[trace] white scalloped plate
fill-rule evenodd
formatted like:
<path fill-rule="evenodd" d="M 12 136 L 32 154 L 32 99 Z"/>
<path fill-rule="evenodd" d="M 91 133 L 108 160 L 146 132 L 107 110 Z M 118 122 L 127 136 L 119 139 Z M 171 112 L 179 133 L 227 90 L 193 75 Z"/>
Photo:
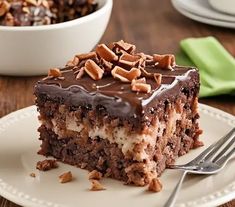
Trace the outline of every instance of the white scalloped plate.
<path fill-rule="evenodd" d="M 39 125 L 37 118 L 37 114 L 35 105 L 27 108 L 14 112 L 0 119 L 0 195 L 20 205 L 34 207 L 58 207 L 66 206 L 70 207 L 74 206 L 89 207 L 105 207 L 109 206 L 116 207 L 127 207 L 131 206 L 140 207 L 151 207 L 162 206 L 175 186 L 182 172 L 174 170 L 166 170 L 160 178 L 163 185 L 163 190 L 159 193 L 151 193 L 147 192 L 145 187 L 124 186 L 121 182 L 110 179 L 103 179 L 102 182 L 108 190 L 96 192 L 92 192 L 88 190 L 90 185 L 87 176 L 87 171 L 63 164 L 59 163 L 59 168 L 46 172 L 40 172 L 35 169 L 36 162 L 45 158 L 36 154 L 40 144 L 38 140 L 37 128 Z M 233 158 L 223 171 L 216 175 L 208 176 L 188 176 L 184 183 L 176 204 L 177 207 L 194 207 L 198 206 L 202 207 L 219 205 L 235 198 L 235 161 Z M 200 112 L 201 116 L 200 123 L 204 132 L 201 138 L 205 142 L 205 147 L 194 150 L 179 159 L 177 163 L 184 163 L 192 159 L 198 154 L 207 146 L 217 140 L 231 129 L 235 124 L 235 120 L 234 116 L 208 106 L 200 104 Z M 61 173 L 71 170 L 75 178 L 73 182 L 62 184 L 58 182 L 58 177 Z M 35 179 L 28 175 L 33 172 L 37 173 Z"/>
<path fill-rule="evenodd" d="M 182 2 L 183 1 L 175 0 L 171 0 L 173 6 L 178 12 L 187 17 L 193 20 L 203 23 L 216 26 L 229 28 L 234 29 L 235 29 L 235 22 L 229 21 L 224 21 L 218 19 L 220 18 L 213 17 L 215 18 L 206 17 L 197 13 L 194 13 L 190 11 L 183 6 L 183 8 L 180 2 Z M 186 4 L 189 6 L 193 9 L 194 8 L 189 5 L 191 4 Z M 184 1 L 187 2 L 189 1 Z"/>

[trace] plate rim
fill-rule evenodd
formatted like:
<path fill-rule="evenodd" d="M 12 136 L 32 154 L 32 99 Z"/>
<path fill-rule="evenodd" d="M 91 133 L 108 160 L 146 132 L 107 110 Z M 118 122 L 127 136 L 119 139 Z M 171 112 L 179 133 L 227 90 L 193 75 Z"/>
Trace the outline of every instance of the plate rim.
<path fill-rule="evenodd" d="M 218 5 L 213 3 L 212 0 L 208 0 L 208 1 L 212 8 L 216 10 L 216 11 L 227 15 L 234 16 L 235 15 L 234 11 L 232 12 L 227 10 L 227 8 L 225 9 L 218 8 Z"/>
<path fill-rule="evenodd" d="M 181 8 L 195 15 L 210 19 L 219 21 L 231 23 L 235 23 L 235 16 L 231 16 L 231 15 L 219 12 L 219 11 L 212 8 L 208 0 L 189 0 L 192 1 L 197 2 L 196 4 L 201 6 L 199 7 L 203 7 L 199 1 L 203 1 L 207 3 L 208 3 L 208 7 L 204 8 L 210 10 L 211 12 L 215 12 L 218 15 L 227 16 L 225 17 L 216 17 L 212 15 L 209 15 L 205 12 L 199 11 L 198 13 L 197 10 L 193 7 L 191 6 L 190 2 L 182 0 L 175 0 L 175 3 Z M 228 19 L 226 21 L 226 18 L 230 18 Z"/>
<path fill-rule="evenodd" d="M 0 195 L 5 198 L 11 201 L 20 205 L 34 207 L 60 207 L 65 206 L 60 204 L 35 198 L 28 195 L 23 192 L 21 192 L 13 186 L 9 185 L 8 183 L 4 181 L 0 177 Z M 203 197 L 194 200 L 176 204 L 177 207 L 185 207 L 196 206 L 200 205 L 202 207 L 219 205 L 224 203 L 230 200 L 235 198 L 235 181 L 234 181 L 222 189 L 214 192 Z M 33 105 L 28 107 L 12 112 L 7 115 L 0 118 L 0 134 L 7 129 L 7 127 L 14 123 L 31 116 L 38 114 L 35 105 Z M 216 108 L 203 104 L 199 103 L 199 110 L 200 112 L 213 117 L 226 123 L 232 127 L 235 126 L 235 116 Z"/>
<path fill-rule="evenodd" d="M 188 18 L 198 22 L 210 25 L 222 27 L 226 28 L 235 29 L 235 24 L 230 22 L 221 21 L 207 18 L 194 14 L 184 9 L 177 4 L 177 0 L 171 0 L 173 6 L 179 13 Z"/>

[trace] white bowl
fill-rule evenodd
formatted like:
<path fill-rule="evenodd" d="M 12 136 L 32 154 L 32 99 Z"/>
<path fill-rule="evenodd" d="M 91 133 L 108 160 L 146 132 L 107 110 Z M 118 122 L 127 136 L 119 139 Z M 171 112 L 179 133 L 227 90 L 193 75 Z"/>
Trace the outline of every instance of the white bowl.
<path fill-rule="evenodd" d="M 235 0 L 209 0 L 209 2 L 212 7 L 220 12 L 226 13 L 231 15 L 235 15 Z"/>
<path fill-rule="evenodd" d="M 98 43 L 106 28 L 110 17 L 113 1 L 111 0 L 98 0 L 99 6 L 98 10 L 84 17 L 73 20 L 67 22 L 50 25 L 40 26 L 30 26 L 18 27 L 0 26 L 0 74 L 2 75 L 29 76 L 46 74 L 49 68 L 56 67 L 60 67 L 65 65 L 67 61 L 74 57 L 75 54 L 89 52 Z"/>

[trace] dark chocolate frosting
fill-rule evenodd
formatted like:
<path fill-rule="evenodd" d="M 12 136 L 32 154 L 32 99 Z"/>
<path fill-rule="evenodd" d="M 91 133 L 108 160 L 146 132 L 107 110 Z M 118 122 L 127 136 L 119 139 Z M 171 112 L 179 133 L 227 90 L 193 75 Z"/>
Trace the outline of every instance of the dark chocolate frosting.
<path fill-rule="evenodd" d="M 153 79 L 147 79 L 147 83 L 150 84 L 152 89 L 150 93 L 133 92 L 130 87 L 130 83 L 125 83 L 113 78 L 112 76 L 106 76 L 97 81 L 92 79 L 87 75 L 78 80 L 76 80 L 73 70 L 68 68 L 61 73 L 65 80 L 53 79 L 40 80 L 36 85 L 35 90 L 36 96 L 40 95 L 45 95 L 50 100 L 59 99 L 61 103 L 70 106 L 88 106 L 88 105 L 94 109 L 101 106 L 105 108 L 110 116 L 127 117 L 137 117 L 143 115 L 149 107 L 155 107 L 159 101 L 163 101 L 169 99 L 177 94 L 186 87 L 194 87 L 196 83 L 199 88 L 199 77 L 197 69 L 190 67 L 185 67 L 175 66 L 174 70 L 160 69 L 156 67 L 149 67 L 144 69 L 149 72 L 153 72 L 163 74 L 162 78 L 161 85 L 157 85 Z"/>

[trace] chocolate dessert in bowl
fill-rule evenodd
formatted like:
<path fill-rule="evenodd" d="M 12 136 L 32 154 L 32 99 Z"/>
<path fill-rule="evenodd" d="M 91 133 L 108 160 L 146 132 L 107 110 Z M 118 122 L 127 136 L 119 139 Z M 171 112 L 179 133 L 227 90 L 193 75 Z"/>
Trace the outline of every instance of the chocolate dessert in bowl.
<path fill-rule="evenodd" d="M 39 75 L 47 73 L 48 68 L 64 65 L 69 58 L 74 54 L 88 52 L 98 43 L 105 30 L 111 14 L 112 6 L 112 0 L 62 0 L 4 0 L 0 0 L 0 75 L 18 75 L 22 76 L 29 75 Z"/>

